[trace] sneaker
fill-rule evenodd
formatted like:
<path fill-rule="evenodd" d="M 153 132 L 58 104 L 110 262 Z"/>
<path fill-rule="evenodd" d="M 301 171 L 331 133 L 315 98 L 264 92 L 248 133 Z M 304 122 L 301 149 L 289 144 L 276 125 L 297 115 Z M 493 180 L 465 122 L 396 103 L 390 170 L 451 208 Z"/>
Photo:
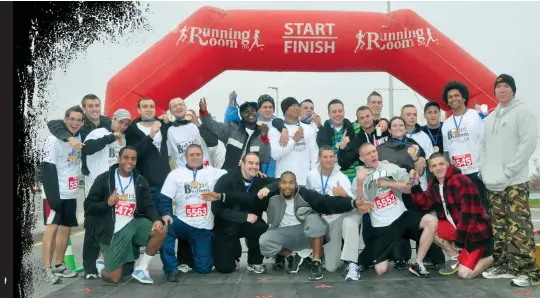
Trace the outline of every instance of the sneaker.
<path fill-rule="evenodd" d="M 482 276 L 487 279 L 515 279 L 518 277 L 508 273 L 507 270 L 501 267 L 492 267 L 482 273 Z"/>
<path fill-rule="evenodd" d="M 182 264 L 178 266 L 178 270 L 183 273 L 187 273 L 193 270 L 189 265 L 185 264 Z"/>
<path fill-rule="evenodd" d="M 313 260 L 312 259 L 311 264 L 309 280 L 316 281 L 314 280 L 319 280 L 323 279 L 323 271 L 322 264 L 320 260 Z"/>
<path fill-rule="evenodd" d="M 235 270 L 239 270 L 240 268 L 240 263 L 238 259 L 236 260 L 235 261 L 235 266 L 236 264 L 235 269 Z M 249 268 L 248 269 L 249 271 Z"/>
<path fill-rule="evenodd" d="M 415 261 L 416 262 L 413 262 L 409 268 L 409 271 L 419 277 L 430 278 L 431 276 L 429 272 L 428 272 L 423 264 L 423 263 Z"/>
<path fill-rule="evenodd" d="M 167 281 L 172 282 L 179 282 L 179 276 L 178 272 L 177 272 L 171 271 L 173 272 L 168 272 L 166 273 L 166 277 Z"/>
<path fill-rule="evenodd" d="M 61 278 L 54 274 L 52 270 L 52 268 L 45 268 L 44 271 L 43 277 L 43 281 L 48 284 L 57 284 L 61 282 Z"/>
<path fill-rule="evenodd" d="M 279 255 L 274 259 L 274 262 L 272 268 L 272 269 L 276 270 L 280 270 L 285 268 L 285 258 L 283 256 Z"/>
<path fill-rule="evenodd" d="M 540 279 L 536 278 L 534 278 L 524 275 L 519 275 L 518 277 L 511 280 L 511 285 L 521 287 L 525 287 L 536 286 L 540 285 Z"/>
<path fill-rule="evenodd" d="M 150 276 L 148 270 L 148 268 L 136 268 L 132 275 L 132 277 L 139 281 L 140 283 L 145 284 L 153 284 L 153 281 Z"/>
<path fill-rule="evenodd" d="M 304 260 L 304 258 L 300 257 L 297 253 L 292 253 L 289 257 L 285 258 L 286 264 L 285 269 L 286 267 L 286 273 L 291 274 L 297 274 Z"/>
<path fill-rule="evenodd" d="M 265 272 L 266 272 L 266 268 L 264 264 L 257 264 L 251 265 L 253 264 L 248 264 L 247 266 L 247 270 L 253 272 L 257 274 L 261 274 Z"/>
<path fill-rule="evenodd" d="M 432 267 L 435 266 L 435 263 L 429 259 L 425 259 L 423 262 L 424 266 L 428 267 Z"/>
<path fill-rule="evenodd" d="M 399 260 L 394 262 L 394 267 L 399 270 L 405 270 L 409 268 L 409 263 L 405 260 Z"/>
<path fill-rule="evenodd" d="M 451 275 L 455 274 L 458 271 L 459 263 L 456 256 L 456 258 L 452 258 L 447 261 L 444 266 L 444 267 L 439 270 L 439 273 L 442 275 Z"/>
<path fill-rule="evenodd" d="M 84 277 L 86 279 L 98 279 L 99 277 L 99 275 L 97 274 L 91 273 L 87 273 L 89 274 L 85 274 Z"/>
<path fill-rule="evenodd" d="M 100 276 L 101 278 L 101 273 L 102 271 L 105 267 L 104 260 L 102 259 L 97 259 L 96 262 L 96 266 L 99 278 Z"/>
<path fill-rule="evenodd" d="M 349 263 L 348 270 L 345 280 L 348 281 L 356 281 L 360 279 L 361 275 L 359 266 L 355 263 L 351 263 L 353 262 Z"/>
<path fill-rule="evenodd" d="M 66 278 L 72 278 L 77 276 L 78 274 L 77 272 L 73 272 L 64 264 L 63 264 L 58 267 L 56 267 L 56 266 L 52 268 L 52 271 L 56 276 Z"/>

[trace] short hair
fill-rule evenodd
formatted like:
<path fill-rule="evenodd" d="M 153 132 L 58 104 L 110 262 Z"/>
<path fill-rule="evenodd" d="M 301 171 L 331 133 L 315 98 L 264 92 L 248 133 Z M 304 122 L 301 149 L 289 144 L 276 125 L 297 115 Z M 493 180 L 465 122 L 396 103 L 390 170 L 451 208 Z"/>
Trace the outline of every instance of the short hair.
<path fill-rule="evenodd" d="M 370 111 L 373 115 L 373 111 L 367 106 L 361 106 L 357 109 L 356 113 L 363 111 L 369 110 L 367 111 Z"/>
<path fill-rule="evenodd" d="M 367 98 L 367 103 L 369 104 L 371 101 L 371 97 L 373 96 L 377 96 L 381 98 L 381 102 L 382 100 L 382 95 L 376 91 L 374 91 L 370 93 Z"/>
<path fill-rule="evenodd" d="M 241 161 L 245 163 L 246 161 L 246 157 L 251 155 L 257 157 L 260 161 L 260 158 L 258 154 L 253 152 L 249 152 L 245 154 L 241 159 Z"/>
<path fill-rule="evenodd" d="M 407 105 L 402 106 L 401 110 L 401 114 L 403 114 L 404 109 L 408 108 L 412 108 L 417 109 L 415 105 L 409 104 L 405 104 Z"/>
<path fill-rule="evenodd" d="M 121 156 L 125 150 L 131 150 L 135 151 L 135 152 L 137 156 L 137 152 L 136 148 L 130 145 L 129 145 L 122 147 L 119 152 L 119 155 L 117 156 Z"/>
<path fill-rule="evenodd" d="M 81 105 L 84 109 L 87 100 L 99 100 L 101 104 L 101 101 L 97 95 L 93 94 L 88 94 L 84 96 L 81 101 Z"/>
<path fill-rule="evenodd" d="M 331 146 L 327 145 L 324 145 L 320 147 L 319 150 L 319 157 L 321 156 L 323 151 L 325 151 L 329 150 L 333 152 L 335 154 L 334 150 Z"/>
<path fill-rule="evenodd" d="M 365 142 L 367 143 L 362 143 L 359 148 L 358 150 L 358 154 L 360 155 L 362 154 L 360 154 L 363 149 L 368 146 L 376 146 L 369 142 Z"/>
<path fill-rule="evenodd" d="M 436 107 L 439 111 L 441 110 L 440 106 L 437 102 L 431 101 L 427 103 L 424 107 L 424 113 L 426 113 L 428 109 L 428 108 L 432 107 Z"/>
<path fill-rule="evenodd" d="M 189 150 L 192 148 L 197 148 L 201 150 L 202 152 L 203 150 L 201 146 L 201 145 L 194 143 L 192 144 L 191 144 L 186 148 L 185 153 L 187 155 Z"/>
<path fill-rule="evenodd" d="M 428 166 L 428 168 L 431 163 L 431 161 L 437 158 L 438 158 L 442 157 L 444 160 L 448 162 L 448 161 L 444 155 L 444 154 L 440 152 L 436 152 L 432 154 L 429 158 L 427 164 Z"/>
<path fill-rule="evenodd" d="M 295 181 L 296 181 L 296 175 L 292 172 L 290 171 L 286 171 L 280 175 L 280 179 L 282 179 L 284 176 L 289 175 L 293 176 Z"/>
<path fill-rule="evenodd" d="M 140 108 L 140 104 L 142 101 L 149 100 L 153 101 L 155 105 L 155 101 L 151 98 L 149 97 L 145 97 L 140 99 L 139 99 L 137 103 L 137 107 Z"/>
<path fill-rule="evenodd" d="M 310 99 L 306 99 L 304 100 L 300 103 L 300 107 L 303 103 L 309 102 L 307 103 L 310 103 L 314 105 L 313 101 Z"/>
<path fill-rule="evenodd" d="M 442 95 L 442 99 L 448 106 L 448 100 L 447 95 L 448 97 L 448 92 L 455 89 L 459 91 L 464 99 L 465 99 L 465 106 L 467 106 L 469 99 L 469 91 L 466 85 L 458 81 L 449 81 L 444 87 Z"/>
<path fill-rule="evenodd" d="M 343 109 L 344 109 L 344 105 L 342 101 L 338 99 L 334 99 L 329 102 L 327 108 L 329 113 L 330 111 L 330 106 L 334 104 L 341 104 Z"/>
<path fill-rule="evenodd" d="M 72 112 L 74 112 L 81 113 L 83 116 L 84 118 L 84 113 L 83 109 L 79 106 L 73 106 L 68 109 L 67 109 L 65 113 L 65 117 L 68 118 Z"/>
<path fill-rule="evenodd" d="M 392 117 L 388 123 L 388 127 L 390 128 L 392 124 L 392 122 L 396 121 L 397 120 L 401 120 L 404 124 L 405 126 L 405 121 L 402 117 L 398 116 L 393 116 L 395 117 Z"/>

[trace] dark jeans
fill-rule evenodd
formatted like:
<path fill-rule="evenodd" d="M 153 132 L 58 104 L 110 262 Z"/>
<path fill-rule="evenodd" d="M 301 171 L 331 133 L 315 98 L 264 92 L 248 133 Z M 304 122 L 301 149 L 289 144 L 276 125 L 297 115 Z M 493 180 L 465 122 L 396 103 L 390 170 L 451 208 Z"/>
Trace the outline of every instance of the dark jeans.
<path fill-rule="evenodd" d="M 481 197 L 482 202 L 484 207 L 489 215 L 490 215 L 491 205 L 488 199 L 487 189 L 480 177 L 479 178 L 478 173 L 474 173 L 467 175 L 475 185 Z"/>

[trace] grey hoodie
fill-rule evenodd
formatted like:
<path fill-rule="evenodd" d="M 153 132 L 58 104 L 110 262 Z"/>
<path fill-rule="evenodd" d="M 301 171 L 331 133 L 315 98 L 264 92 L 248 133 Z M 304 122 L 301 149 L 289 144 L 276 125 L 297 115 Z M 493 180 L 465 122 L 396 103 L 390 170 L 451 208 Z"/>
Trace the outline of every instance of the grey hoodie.
<path fill-rule="evenodd" d="M 480 171 L 483 182 L 490 191 L 502 191 L 510 186 L 528 182 L 529 180 L 529 161 L 536 149 L 538 133 L 537 132 L 537 121 L 535 116 L 527 106 L 521 101 L 514 98 L 506 108 L 501 112 L 501 104 L 485 119 L 485 127 L 483 140 L 481 144 L 480 155 Z"/>

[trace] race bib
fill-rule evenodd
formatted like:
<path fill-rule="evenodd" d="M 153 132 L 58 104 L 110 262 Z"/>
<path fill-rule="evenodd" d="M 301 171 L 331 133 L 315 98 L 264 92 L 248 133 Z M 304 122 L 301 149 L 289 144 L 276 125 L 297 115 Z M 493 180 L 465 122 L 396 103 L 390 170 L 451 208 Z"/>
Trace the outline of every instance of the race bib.
<path fill-rule="evenodd" d="M 375 198 L 375 205 L 377 209 L 383 209 L 390 206 L 394 205 L 397 201 L 397 198 L 393 192 L 393 191 L 390 190 L 385 193 L 377 196 Z"/>
<path fill-rule="evenodd" d="M 458 155 L 452 156 L 452 161 L 455 166 L 459 168 L 465 167 L 469 167 L 473 165 L 472 158 L 471 154 L 464 154 L 462 155 Z"/>
<path fill-rule="evenodd" d="M 68 180 L 68 190 L 73 190 L 78 188 L 79 186 L 79 177 L 77 176 L 73 177 L 69 177 Z"/>
<path fill-rule="evenodd" d="M 119 215 L 123 216 L 132 217 L 135 209 L 135 204 L 136 203 L 119 201 L 116 205 L 116 214 Z"/>
<path fill-rule="evenodd" d="M 185 211 L 187 219 L 191 219 L 192 220 L 205 218 L 208 214 L 208 207 L 207 203 L 203 203 L 201 204 L 189 204 L 185 206 Z"/>
<path fill-rule="evenodd" d="M 203 161 L 203 166 L 209 166 L 210 165 L 209 161 Z"/>

